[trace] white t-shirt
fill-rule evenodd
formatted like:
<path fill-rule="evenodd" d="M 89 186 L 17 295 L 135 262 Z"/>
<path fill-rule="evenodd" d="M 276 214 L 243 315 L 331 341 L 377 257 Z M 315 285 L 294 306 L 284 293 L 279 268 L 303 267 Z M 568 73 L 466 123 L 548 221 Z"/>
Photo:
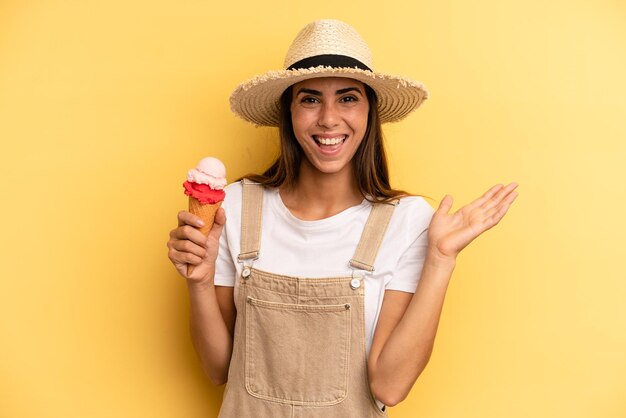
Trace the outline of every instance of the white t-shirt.
<path fill-rule="evenodd" d="M 259 258 L 254 261 L 253 268 L 281 275 L 312 278 L 351 276 L 354 270 L 348 265 L 354 254 L 370 212 L 371 203 L 366 200 L 331 217 L 314 221 L 301 220 L 292 215 L 281 200 L 278 190 L 265 188 L 263 208 Z M 357 271 L 364 279 L 364 290 L 366 353 L 369 353 L 385 290 L 397 290 L 414 293 L 422 270 L 428 244 L 427 232 L 434 210 L 422 197 L 404 197 L 396 207 L 382 242 L 376 259 L 374 272 Z M 238 285 L 243 267 L 237 260 L 240 249 L 242 192 L 241 182 L 235 182 L 225 188 L 226 196 L 222 206 L 225 210 L 227 221 L 221 236 L 219 252 L 216 264 L 215 285 L 235 287 L 234 291 L 237 298 Z"/>

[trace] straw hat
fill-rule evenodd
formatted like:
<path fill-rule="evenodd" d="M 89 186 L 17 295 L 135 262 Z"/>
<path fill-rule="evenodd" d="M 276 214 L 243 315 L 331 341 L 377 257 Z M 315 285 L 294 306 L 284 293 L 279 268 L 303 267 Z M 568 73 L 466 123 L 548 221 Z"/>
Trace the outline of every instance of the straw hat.
<path fill-rule="evenodd" d="M 381 123 L 400 120 L 418 107 L 429 95 L 423 84 L 401 76 L 390 75 L 377 72 L 373 69 L 371 51 L 365 42 L 352 26 L 338 20 L 317 20 L 304 27 L 298 34 L 289 48 L 284 63 L 284 69 L 256 76 L 238 86 L 230 97 L 231 110 L 245 120 L 260 126 L 279 126 L 279 103 L 281 94 L 290 86 L 306 79 L 325 77 L 345 77 L 358 80 L 368 85 L 376 92 Z"/>

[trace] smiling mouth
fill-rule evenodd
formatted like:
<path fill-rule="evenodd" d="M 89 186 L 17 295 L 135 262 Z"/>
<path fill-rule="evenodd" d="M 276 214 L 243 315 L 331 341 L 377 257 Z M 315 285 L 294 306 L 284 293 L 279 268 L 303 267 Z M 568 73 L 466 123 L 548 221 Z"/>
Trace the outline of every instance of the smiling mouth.
<path fill-rule="evenodd" d="M 313 135 L 313 137 L 317 144 L 323 146 L 331 146 L 338 145 L 343 143 L 347 137 L 347 135 L 343 135 L 335 137 L 330 138 L 324 137 L 320 137 Z"/>

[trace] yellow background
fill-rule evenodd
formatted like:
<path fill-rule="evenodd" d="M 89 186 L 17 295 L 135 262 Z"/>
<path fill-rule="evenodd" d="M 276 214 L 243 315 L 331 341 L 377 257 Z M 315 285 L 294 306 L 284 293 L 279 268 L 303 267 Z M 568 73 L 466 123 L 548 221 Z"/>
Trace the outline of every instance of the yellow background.
<path fill-rule="evenodd" d="M 0 5 L 0 112 L 2 221 L 0 303 L 0 416 L 14 418 L 211 417 L 217 414 L 222 393 L 203 376 L 188 337 L 186 287 L 166 258 L 168 233 L 176 224 L 176 212 L 187 207 L 181 184 L 188 169 L 208 154 L 224 160 L 230 180 L 265 167 L 276 153 L 275 130 L 249 126 L 229 113 L 228 96 L 237 84 L 252 75 L 281 67 L 286 49 L 299 29 L 314 18 L 340 18 L 354 25 L 371 46 L 377 70 L 410 76 L 425 83 L 432 97 L 405 121 L 385 127 L 395 186 L 429 196 L 435 208 L 446 193 L 454 196 L 454 211 L 497 183 L 519 182 L 519 197 L 500 224 L 480 237 L 461 254 L 448 293 L 432 360 L 405 401 L 390 411 L 392 418 L 626 417 L 626 279 L 624 272 L 626 125 L 626 7 L 621 0 L 432 1 L 414 0 L 376 2 L 194 1 L 1 0 Z"/>

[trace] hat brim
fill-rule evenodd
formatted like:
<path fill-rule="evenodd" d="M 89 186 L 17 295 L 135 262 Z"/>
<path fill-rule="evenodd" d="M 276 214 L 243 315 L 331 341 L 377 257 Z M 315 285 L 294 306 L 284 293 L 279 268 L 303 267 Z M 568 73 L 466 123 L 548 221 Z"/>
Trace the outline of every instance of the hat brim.
<path fill-rule="evenodd" d="M 422 83 L 400 76 L 391 75 L 354 68 L 339 68 L 324 66 L 303 69 L 271 71 L 254 77 L 238 86 L 231 95 L 230 100 L 231 110 L 245 120 L 259 126 L 278 126 L 280 114 L 279 109 L 280 96 L 288 87 L 306 79 L 326 77 L 344 77 L 358 80 L 366 84 L 374 90 L 378 99 L 379 116 L 381 123 L 399 121 L 419 107 L 424 100 L 428 98 L 428 92 Z"/>

